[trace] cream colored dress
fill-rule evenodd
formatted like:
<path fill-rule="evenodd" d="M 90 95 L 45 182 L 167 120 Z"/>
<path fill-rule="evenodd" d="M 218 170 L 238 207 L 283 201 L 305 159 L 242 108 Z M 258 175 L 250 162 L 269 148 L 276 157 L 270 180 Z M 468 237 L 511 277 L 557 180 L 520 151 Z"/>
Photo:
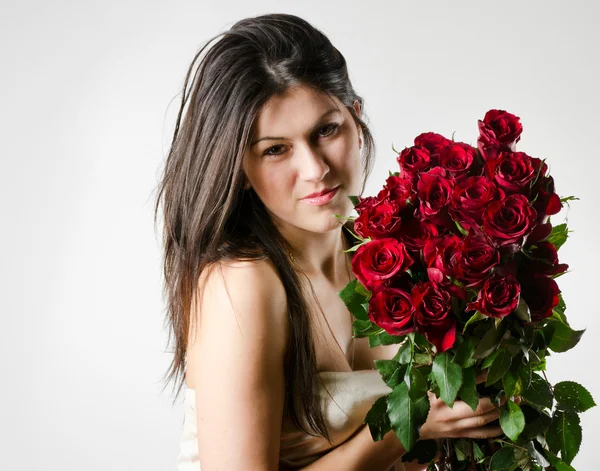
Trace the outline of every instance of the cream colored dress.
<path fill-rule="evenodd" d="M 332 446 L 325 438 L 311 436 L 294 427 L 292 423 L 283 423 L 280 446 L 280 465 L 293 469 L 298 469 L 311 463 L 351 437 L 363 424 L 363 420 L 373 403 L 380 397 L 392 391 L 383 381 L 377 370 L 356 370 L 344 372 L 333 372 L 327 371 L 319 373 L 322 384 L 320 396 L 326 424 L 333 442 Z M 184 405 L 184 419 L 177 465 L 177 471 L 201 471 L 198 456 L 196 406 L 195 390 L 186 386 Z M 402 464 L 398 463 L 392 470 L 404 470 Z"/>

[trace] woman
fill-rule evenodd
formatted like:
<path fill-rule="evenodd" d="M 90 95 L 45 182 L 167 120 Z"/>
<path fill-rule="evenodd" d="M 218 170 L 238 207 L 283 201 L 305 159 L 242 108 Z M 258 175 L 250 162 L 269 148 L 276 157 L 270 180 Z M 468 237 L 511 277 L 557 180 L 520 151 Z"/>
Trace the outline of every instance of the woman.
<path fill-rule="evenodd" d="M 402 469 L 403 446 L 392 431 L 376 443 L 362 420 L 374 401 L 390 391 L 374 367 L 374 359 L 391 358 L 399 346 L 370 348 L 364 339 L 352 339 L 352 317 L 337 294 L 351 279 L 350 254 L 342 252 L 354 245 L 336 215 L 349 216 L 353 207 L 348 196 L 362 194 L 376 147 L 362 115 L 363 99 L 353 90 L 343 56 L 320 31 L 294 15 L 270 14 L 238 21 L 207 53 L 191 76 L 202 47 L 188 71 L 173 141 L 160 184 L 156 211 L 161 203 L 164 215 L 164 268 L 170 328 L 176 345 L 168 378 L 178 377 L 180 390 L 185 384 L 185 421 L 177 469 L 202 471 L 301 469 L 379 470 Z M 459 401 L 451 410 L 432 396 L 430 415 L 421 430 L 421 439 L 447 437 L 489 437 L 501 434 L 499 427 L 488 424 L 499 416 L 489 399 L 483 399 L 476 413 Z M 406 469 L 423 469 L 423 465 L 407 465 Z"/>

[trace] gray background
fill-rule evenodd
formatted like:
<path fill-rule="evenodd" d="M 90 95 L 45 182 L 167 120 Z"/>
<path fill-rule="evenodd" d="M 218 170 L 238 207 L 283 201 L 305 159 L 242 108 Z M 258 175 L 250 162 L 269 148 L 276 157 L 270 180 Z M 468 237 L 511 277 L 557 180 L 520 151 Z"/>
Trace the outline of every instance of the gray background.
<path fill-rule="evenodd" d="M 598 303 L 599 164 L 598 143 L 600 12 L 597 2 L 563 1 L 355 2 L 289 1 L 219 2 L 77 1 L 2 1 L 0 19 L 2 165 L 0 191 L 2 230 L 0 360 L 2 379 L 0 394 L 0 470 L 174 470 L 182 419 L 181 401 L 172 406 L 171 386 L 162 393 L 160 379 L 170 360 L 163 326 L 159 237 L 152 224 L 154 189 L 167 148 L 186 68 L 202 42 L 242 18 L 270 12 L 296 13 L 323 30 L 347 58 L 353 84 L 364 99 L 378 148 L 377 163 L 366 194 L 375 194 L 388 171 L 396 168 L 392 147 L 403 149 L 421 132 L 434 131 L 474 144 L 477 136 L 477 122 L 489 108 L 502 108 L 520 116 L 525 129 L 518 149 L 548 160 L 560 196 L 578 195 L 568 215 L 573 234 L 559 254 L 573 272 L 559 279 L 573 326 L 588 329 L 577 349 L 548 359 L 550 380 L 573 379 L 586 385 L 600 402 L 600 382 L 596 373 L 600 330 Z M 600 406 L 582 415 L 585 441 L 573 465 L 580 470 L 595 469 L 594 433 L 600 417 Z"/>

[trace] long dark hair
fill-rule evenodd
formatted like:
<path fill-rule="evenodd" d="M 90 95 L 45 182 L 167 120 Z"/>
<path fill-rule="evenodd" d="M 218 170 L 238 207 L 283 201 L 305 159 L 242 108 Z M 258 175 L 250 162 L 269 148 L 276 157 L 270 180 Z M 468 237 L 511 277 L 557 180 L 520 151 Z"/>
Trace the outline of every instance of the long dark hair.
<path fill-rule="evenodd" d="M 169 345 L 174 340 L 174 355 L 166 377 L 167 382 L 178 378 L 177 398 L 185 382 L 185 364 L 192 302 L 196 295 L 198 278 L 202 270 L 212 263 L 222 259 L 255 259 L 268 258 L 274 263 L 286 291 L 291 335 L 289 353 L 285 360 L 285 392 L 284 413 L 302 430 L 329 438 L 320 406 L 316 360 L 306 301 L 297 272 L 289 259 L 289 245 L 276 228 L 266 209 L 252 188 L 244 190 L 243 157 L 252 138 L 256 120 L 261 108 L 270 97 L 283 94 L 292 87 L 304 85 L 338 99 L 348 110 L 361 129 L 363 138 L 362 154 L 363 178 L 361 195 L 371 170 L 376 146 L 364 118 L 359 117 L 352 105 L 356 99 L 363 110 L 363 100 L 354 90 L 349 78 L 345 59 L 322 32 L 297 16 L 279 13 L 241 19 L 228 30 L 209 39 L 195 56 L 186 75 L 181 103 L 171 144 L 159 185 L 154 214 L 155 225 L 161 205 L 164 219 L 163 238 L 164 295 L 167 299 L 165 321 L 169 327 Z M 211 42 L 222 36 L 200 61 L 199 57 Z M 307 430 L 301 419 L 305 420 L 311 430 Z"/>

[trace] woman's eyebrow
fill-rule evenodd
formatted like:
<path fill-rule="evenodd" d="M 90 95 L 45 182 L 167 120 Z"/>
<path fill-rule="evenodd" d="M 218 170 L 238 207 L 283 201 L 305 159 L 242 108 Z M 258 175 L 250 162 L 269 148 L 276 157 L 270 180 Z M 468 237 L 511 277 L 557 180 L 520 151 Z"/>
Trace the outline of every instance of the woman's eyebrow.
<path fill-rule="evenodd" d="M 318 119 L 316 122 L 316 124 L 312 127 L 311 132 L 316 128 L 321 120 L 325 117 L 332 113 L 337 112 L 341 114 L 341 111 L 337 108 L 331 108 L 323 113 Z M 274 137 L 266 136 L 256 140 L 251 143 L 251 148 L 259 142 L 265 140 L 284 140 L 287 138 L 283 137 Z"/>

